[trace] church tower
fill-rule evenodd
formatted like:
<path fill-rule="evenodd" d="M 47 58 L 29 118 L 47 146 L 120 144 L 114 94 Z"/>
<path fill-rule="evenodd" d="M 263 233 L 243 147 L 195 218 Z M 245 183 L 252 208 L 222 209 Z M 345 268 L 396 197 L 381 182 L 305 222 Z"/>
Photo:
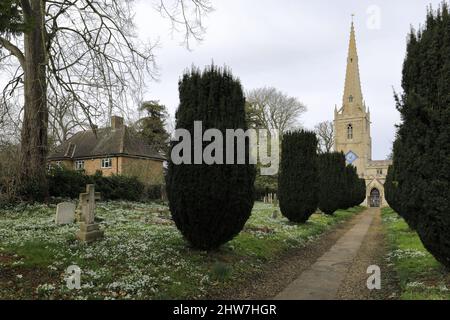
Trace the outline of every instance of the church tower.
<path fill-rule="evenodd" d="M 357 168 L 359 176 L 364 177 L 366 168 L 372 157 L 371 151 L 372 147 L 370 128 L 370 113 L 367 109 L 364 101 L 361 86 L 355 31 L 354 25 L 352 21 L 351 27 L 344 92 L 342 105 L 339 109 L 335 106 L 335 118 L 334 122 L 335 130 L 335 150 L 344 152 L 348 164 L 352 164 Z"/>

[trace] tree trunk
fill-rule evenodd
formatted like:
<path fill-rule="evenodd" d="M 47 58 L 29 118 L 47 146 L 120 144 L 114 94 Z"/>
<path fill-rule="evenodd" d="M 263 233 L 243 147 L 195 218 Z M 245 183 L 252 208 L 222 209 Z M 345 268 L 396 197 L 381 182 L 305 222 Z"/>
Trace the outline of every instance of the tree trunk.
<path fill-rule="evenodd" d="M 46 56 L 44 14 L 45 2 L 40 0 L 28 0 L 30 5 L 27 11 L 24 7 L 25 20 L 32 22 L 33 27 L 25 33 L 24 38 L 25 67 L 24 74 L 25 81 L 24 86 L 25 97 L 23 125 L 21 135 L 21 168 L 20 183 L 22 196 L 28 199 L 37 200 L 41 200 L 47 196 L 48 190 L 46 179 L 46 161 L 48 149 L 47 133 L 48 125 L 47 89 L 46 78 Z"/>

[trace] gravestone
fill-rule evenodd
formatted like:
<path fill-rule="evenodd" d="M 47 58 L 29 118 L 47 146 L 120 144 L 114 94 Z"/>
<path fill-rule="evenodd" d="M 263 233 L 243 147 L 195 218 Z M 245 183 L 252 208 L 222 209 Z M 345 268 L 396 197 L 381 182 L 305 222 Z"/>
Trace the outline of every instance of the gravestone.
<path fill-rule="evenodd" d="M 277 219 L 278 217 L 278 210 L 274 210 L 272 214 L 272 219 Z"/>
<path fill-rule="evenodd" d="M 55 223 L 58 225 L 70 224 L 74 223 L 75 219 L 75 212 L 76 208 L 75 204 L 67 202 L 58 203 L 56 212 Z"/>
<path fill-rule="evenodd" d="M 100 193 L 95 193 L 95 185 L 87 185 L 86 193 L 80 194 L 80 200 L 81 216 L 80 229 L 77 233 L 77 239 L 81 241 L 89 243 L 97 240 L 103 238 L 104 232 L 100 228 L 98 223 L 95 223 L 95 211 L 96 205 L 95 201 L 100 199 Z"/>
<path fill-rule="evenodd" d="M 274 210 L 272 216 L 273 219 L 277 219 L 279 214 L 278 209 L 278 201 L 277 194 L 274 194 L 273 197 L 273 204 Z"/>

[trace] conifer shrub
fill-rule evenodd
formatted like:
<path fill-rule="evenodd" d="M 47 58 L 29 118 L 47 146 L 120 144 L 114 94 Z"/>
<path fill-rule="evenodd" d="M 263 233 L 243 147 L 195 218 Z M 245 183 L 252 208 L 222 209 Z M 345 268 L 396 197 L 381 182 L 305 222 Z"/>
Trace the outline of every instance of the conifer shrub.
<path fill-rule="evenodd" d="M 345 204 L 345 189 L 346 185 L 345 180 L 345 157 L 343 153 L 334 152 L 332 153 L 328 153 L 320 154 L 318 163 L 319 173 L 319 209 L 326 214 L 331 215 Z"/>
<path fill-rule="evenodd" d="M 384 186 L 386 200 L 390 207 L 397 212 L 403 212 L 400 205 L 399 197 L 398 182 L 396 178 L 395 169 L 394 165 L 389 166 L 389 167 Z"/>
<path fill-rule="evenodd" d="M 388 196 L 395 207 L 413 229 L 417 231 L 425 247 L 445 266 L 450 267 L 450 127 L 450 14 L 447 3 L 443 3 L 437 12 L 429 9 L 425 26 L 417 32 L 411 31 L 409 38 L 403 72 L 403 94 L 397 97 L 397 107 L 402 117 L 394 150 L 394 176 L 391 181 L 396 182 L 394 192 L 388 188 Z"/>
<path fill-rule="evenodd" d="M 218 163 L 210 164 L 200 161 L 201 164 L 194 164 L 194 147 L 188 144 L 191 154 L 184 150 L 178 154 L 188 160 L 181 164 L 175 164 L 172 155 L 169 163 L 167 179 L 167 192 L 171 213 L 177 227 L 188 242 L 195 248 L 205 250 L 215 249 L 232 239 L 241 232 L 251 213 L 255 198 L 254 182 L 255 178 L 255 166 L 249 164 L 249 146 L 247 141 L 246 146 L 246 164 L 222 164 Z M 239 80 L 234 77 L 229 70 L 212 66 L 206 68 L 203 72 L 195 68 L 185 73 L 179 83 L 180 104 L 176 114 L 176 129 L 185 129 L 194 138 L 194 121 L 202 121 L 202 133 L 209 129 L 219 129 L 225 138 L 227 129 L 238 129 L 247 130 L 245 111 L 245 100 L 242 87 Z M 212 154 L 227 154 L 226 143 L 218 146 Z M 171 154 L 178 146 L 181 142 L 171 144 Z M 201 145 L 201 151 L 205 151 L 210 143 Z M 237 148 L 237 142 L 233 150 L 236 161 Z"/>
<path fill-rule="evenodd" d="M 317 209 L 318 205 L 318 172 L 317 139 L 315 133 L 306 131 L 295 131 L 284 134 L 282 144 L 281 162 L 278 185 L 280 206 L 281 213 L 291 221 L 304 224 Z"/>
<path fill-rule="evenodd" d="M 342 204 L 341 209 L 347 209 L 356 206 L 360 205 L 365 200 L 366 190 L 365 179 L 360 179 L 357 173 L 357 169 L 352 165 L 347 165 L 345 168 L 345 184 L 343 206 Z"/>
<path fill-rule="evenodd" d="M 358 181 L 358 187 L 357 191 L 356 198 L 355 206 L 360 205 L 366 200 L 366 191 L 367 193 L 366 187 L 366 183 L 365 179 L 359 178 Z"/>

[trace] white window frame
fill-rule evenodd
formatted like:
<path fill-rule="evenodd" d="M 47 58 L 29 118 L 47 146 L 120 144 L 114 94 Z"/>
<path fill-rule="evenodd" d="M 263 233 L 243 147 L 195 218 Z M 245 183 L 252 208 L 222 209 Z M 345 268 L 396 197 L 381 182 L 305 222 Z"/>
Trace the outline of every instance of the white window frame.
<path fill-rule="evenodd" d="M 76 161 L 75 162 L 75 170 L 80 171 L 85 169 L 85 161 L 83 160 L 78 160 Z"/>
<path fill-rule="evenodd" d="M 104 169 L 111 169 L 113 166 L 113 159 L 111 158 L 103 158 L 101 161 L 101 168 Z"/>

